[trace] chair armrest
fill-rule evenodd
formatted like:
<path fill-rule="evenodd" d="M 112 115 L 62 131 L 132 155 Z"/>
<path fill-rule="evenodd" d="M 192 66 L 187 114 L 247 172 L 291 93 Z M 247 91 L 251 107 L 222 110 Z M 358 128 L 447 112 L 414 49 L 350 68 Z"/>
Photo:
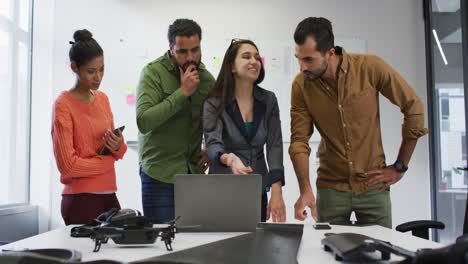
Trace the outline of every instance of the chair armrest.
<path fill-rule="evenodd" d="M 427 239 L 429 238 L 429 229 L 433 228 L 436 229 L 444 229 L 445 227 L 444 223 L 438 221 L 428 220 L 420 220 L 416 221 L 412 221 L 401 224 L 396 227 L 396 230 L 400 232 L 405 232 L 412 231 L 412 234 L 415 236 Z"/>

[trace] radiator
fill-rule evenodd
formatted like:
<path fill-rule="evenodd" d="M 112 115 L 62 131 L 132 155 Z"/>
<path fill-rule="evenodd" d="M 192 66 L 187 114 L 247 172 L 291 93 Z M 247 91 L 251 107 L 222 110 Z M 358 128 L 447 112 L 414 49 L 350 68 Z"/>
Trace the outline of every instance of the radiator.
<path fill-rule="evenodd" d="M 13 204 L 11 205 L 0 206 L 0 245 L 6 244 L 38 234 L 38 207 L 27 204 Z"/>

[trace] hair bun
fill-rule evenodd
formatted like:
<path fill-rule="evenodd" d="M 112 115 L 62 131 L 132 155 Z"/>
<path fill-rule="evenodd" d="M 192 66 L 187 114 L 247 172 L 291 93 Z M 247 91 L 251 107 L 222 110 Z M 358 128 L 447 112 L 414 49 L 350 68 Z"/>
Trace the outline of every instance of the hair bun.
<path fill-rule="evenodd" d="M 74 33 L 73 37 L 75 41 L 87 41 L 92 39 L 92 33 L 86 29 L 81 29 L 83 30 L 78 30 Z"/>

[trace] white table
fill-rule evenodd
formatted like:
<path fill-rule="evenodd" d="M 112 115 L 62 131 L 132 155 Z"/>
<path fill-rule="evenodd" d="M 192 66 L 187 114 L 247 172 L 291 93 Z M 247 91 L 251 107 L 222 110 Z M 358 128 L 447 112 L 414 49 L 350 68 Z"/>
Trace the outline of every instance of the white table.
<path fill-rule="evenodd" d="M 177 233 L 172 244 L 173 251 L 167 251 L 164 243 L 158 239 L 154 244 L 136 245 L 117 245 L 110 238 L 107 244 L 102 244 L 99 252 L 93 252 L 94 246 L 94 242 L 89 238 L 76 238 L 70 237 L 70 230 L 73 226 L 69 226 L 54 230 L 32 237 L 11 243 L 0 247 L 0 249 L 9 249 L 13 248 L 18 249 L 59 248 L 64 248 L 77 250 L 82 253 L 83 261 L 97 260 L 101 259 L 116 260 L 127 262 L 134 261 L 165 254 L 225 239 L 240 235 L 246 233 Z"/>
<path fill-rule="evenodd" d="M 57 248 L 66 248 L 81 251 L 84 261 L 103 259 L 124 261 L 126 262 L 138 260 L 170 253 L 166 249 L 164 243 L 158 240 L 153 244 L 148 245 L 132 246 L 116 245 L 111 240 L 106 244 L 102 244 L 100 251 L 96 253 L 92 252 L 94 247 L 94 242 L 87 238 L 74 238 L 70 237 L 70 232 L 71 226 L 50 231 L 30 238 L 5 245 L 0 247 L 0 249 L 10 249 L 14 248 L 18 249 Z M 325 252 L 321 243 L 325 233 L 343 233 L 347 232 L 364 234 L 379 239 L 391 242 L 393 244 L 411 250 L 415 250 L 419 248 L 434 248 L 441 247 L 444 245 L 412 236 L 408 233 L 402 233 L 386 228 L 378 226 L 359 227 L 341 226 L 333 225 L 331 230 L 315 230 L 312 225 L 306 224 L 304 230 L 297 259 L 299 263 L 335 263 L 334 257 L 329 252 Z M 247 233 L 177 233 L 172 245 L 174 250 L 173 252 L 241 235 Z M 392 255 L 392 261 L 399 258 L 396 256 Z"/>

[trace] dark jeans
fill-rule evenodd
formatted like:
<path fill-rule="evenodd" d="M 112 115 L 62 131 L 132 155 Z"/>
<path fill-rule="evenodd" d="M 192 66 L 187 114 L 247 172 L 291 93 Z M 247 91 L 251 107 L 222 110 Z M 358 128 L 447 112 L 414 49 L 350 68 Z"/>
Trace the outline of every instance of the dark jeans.
<path fill-rule="evenodd" d="M 169 183 L 165 183 L 152 178 L 145 173 L 140 169 L 140 173 L 142 193 L 142 202 L 144 215 L 146 219 L 155 224 L 160 224 L 165 223 L 174 219 L 175 210 L 174 207 L 174 184 Z"/>
<path fill-rule="evenodd" d="M 93 224 L 97 223 L 94 220 L 102 213 L 114 208 L 120 209 L 120 205 L 115 193 L 111 194 L 102 194 L 82 193 L 77 194 L 62 194 L 61 213 L 63 218 L 66 225 L 77 224 Z"/>
<path fill-rule="evenodd" d="M 144 216 L 153 223 L 158 224 L 165 223 L 174 219 L 175 218 L 174 199 L 174 184 L 162 182 L 152 178 L 145 173 L 140 168 L 140 175 L 142 186 L 142 200 Z M 267 193 L 263 191 L 261 202 L 261 221 L 265 223 L 266 219 L 267 206 L 268 200 Z"/>

